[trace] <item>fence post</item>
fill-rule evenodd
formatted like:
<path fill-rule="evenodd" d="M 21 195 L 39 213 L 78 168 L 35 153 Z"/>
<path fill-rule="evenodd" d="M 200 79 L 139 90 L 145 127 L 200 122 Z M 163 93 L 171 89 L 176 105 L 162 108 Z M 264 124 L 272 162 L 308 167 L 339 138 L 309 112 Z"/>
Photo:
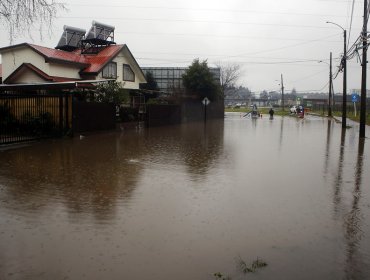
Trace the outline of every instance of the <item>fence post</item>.
<path fill-rule="evenodd" d="M 59 130 L 60 136 L 63 136 L 63 96 L 61 92 L 59 92 Z"/>

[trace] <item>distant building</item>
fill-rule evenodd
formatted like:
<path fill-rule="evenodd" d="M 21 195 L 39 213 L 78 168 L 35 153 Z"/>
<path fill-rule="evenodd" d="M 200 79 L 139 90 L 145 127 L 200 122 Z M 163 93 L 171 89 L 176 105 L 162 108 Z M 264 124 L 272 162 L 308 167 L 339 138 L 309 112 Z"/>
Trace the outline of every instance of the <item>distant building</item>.
<path fill-rule="evenodd" d="M 188 68 L 186 67 L 141 67 L 142 71 L 146 75 L 147 72 L 151 72 L 155 81 L 156 81 L 158 86 L 161 91 L 171 94 L 184 91 L 185 88 L 183 84 L 182 77 L 185 73 Z M 220 83 L 220 68 L 210 68 L 210 70 L 213 75 L 216 82 Z"/>

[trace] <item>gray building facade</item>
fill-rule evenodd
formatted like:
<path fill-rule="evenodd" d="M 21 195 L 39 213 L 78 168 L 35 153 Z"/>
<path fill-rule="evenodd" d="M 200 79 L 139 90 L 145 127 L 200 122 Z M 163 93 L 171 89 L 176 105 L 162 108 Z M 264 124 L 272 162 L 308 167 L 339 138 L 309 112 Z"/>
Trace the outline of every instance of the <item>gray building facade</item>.
<path fill-rule="evenodd" d="M 151 72 L 161 92 L 162 91 L 171 94 L 180 93 L 184 91 L 184 86 L 182 81 L 182 77 L 185 73 L 188 68 L 186 67 L 141 67 L 142 70 L 145 76 L 147 72 Z M 216 81 L 220 84 L 220 68 L 210 68 L 211 73 L 214 75 Z"/>

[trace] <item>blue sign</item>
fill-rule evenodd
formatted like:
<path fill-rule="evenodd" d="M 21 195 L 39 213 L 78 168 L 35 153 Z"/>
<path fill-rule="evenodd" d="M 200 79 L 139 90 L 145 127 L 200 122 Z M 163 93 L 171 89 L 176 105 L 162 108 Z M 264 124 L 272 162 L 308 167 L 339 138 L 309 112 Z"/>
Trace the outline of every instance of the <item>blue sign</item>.
<path fill-rule="evenodd" d="M 355 93 L 354 92 L 351 96 L 351 101 L 354 102 L 354 103 L 359 101 L 359 95 Z"/>

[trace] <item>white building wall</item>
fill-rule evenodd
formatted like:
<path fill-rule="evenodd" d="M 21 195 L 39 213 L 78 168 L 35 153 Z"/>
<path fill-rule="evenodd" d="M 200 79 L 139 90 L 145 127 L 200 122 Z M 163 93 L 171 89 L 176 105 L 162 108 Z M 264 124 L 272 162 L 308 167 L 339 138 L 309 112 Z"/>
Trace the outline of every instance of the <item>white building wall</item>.
<path fill-rule="evenodd" d="M 46 73 L 49 73 L 49 64 L 45 63 L 45 59 L 43 57 L 27 47 L 22 47 L 22 48 L 6 51 L 1 54 L 2 58 L 3 76 L 3 81 L 21 65 L 24 63 L 29 63 L 33 64 L 33 65 Z"/>
<path fill-rule="evenodd" d="M 51 76 L 65 77 L 70 78 L 77 79 L 81 79 L 80 75 L 79 74 L 80 68 L 72 65 L 67 65 L 59 64 L 49 63 L 49 71 L 47 74 Z"/>

